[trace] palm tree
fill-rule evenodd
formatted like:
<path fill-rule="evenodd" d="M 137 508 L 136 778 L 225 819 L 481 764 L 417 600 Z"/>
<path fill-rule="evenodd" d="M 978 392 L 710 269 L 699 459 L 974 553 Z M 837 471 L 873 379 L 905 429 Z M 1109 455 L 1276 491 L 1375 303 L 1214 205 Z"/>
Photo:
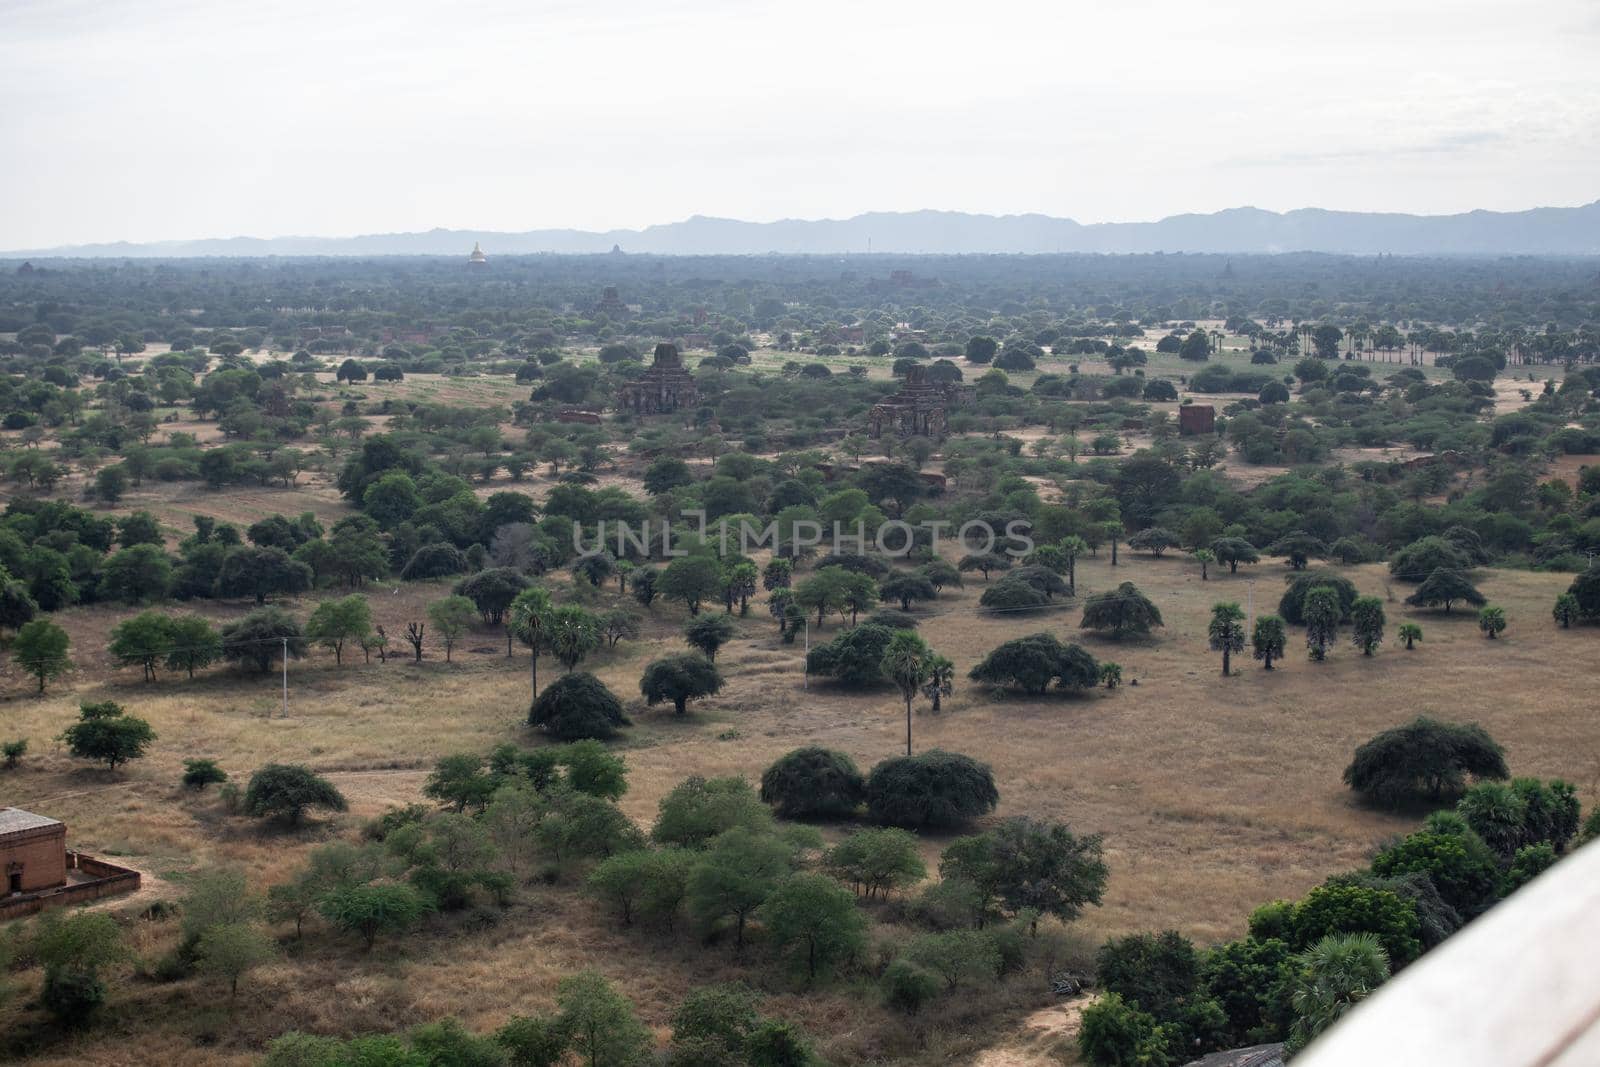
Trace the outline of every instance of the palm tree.
<path fill-rule="evenodd" d="M 1231 653 L 1244 650 L 1245 634 L 1243 625 L 1244 613 L 1238 604 L 1233 602 L 1222 602 L 1213 606 L 1209 630 L 1211 648 L 1223 654 L 1222 674 L 1226 677 L 1230 674 Z"/>
<path fill-rule="evenodd" d="M 1400 625 L 1397 631 L 1397 635 L 1405 644 L 1406 651 L 1413 650 L 1416 641 L 1422 640 L 1423 636 L 1421 628 L 1418 624 L 1408 622 Z"/>
<path fill-rule="evenodd" d="M 1297 1017 L 1284 1051 L 1297 1052 L 1340 1019 L 1347 1010 L 1368 995 L 1389 977 L 1391 963 L 1374 933 L 1328 935 L 1293 960 L 1296 970 L 1291 1002 Z"/>
<path fill-rule="evenodd" d="M 941 712 L 941 698 L 952 694 L 953 690 L 954 664 L 946 658 L 936 654 L 930 654 L 928 662 L 928 676 L 922 688 L 922 693 L 930 699 L 932 712 L 937 713 Z"/>
<path fill-rule="evenodd" d="M 597 618 L 590 612 L 578 605 L 564 605 L 550 610 L 545 624 L 548 632 L 548 642 L 553 653 L 569 673 L 588 654 L 600 645 L 601 637 Z"/>
<path fill-rule="evenodd" d="M 530 667 L 531 699 L 538 696 L 537 676 L 537 664 L 542 645 L 547 633 L 548 618 L 553 606 L 547 591 L 541 588 L 531 587 L 520 592 L 513 602 L 507 616 L 507 626 L 515 637 L 530 648 Z"/>
<path fill-rule="evenodd" d="M 1081 555 L 1090 551 L 1090 546 L 1083 537 L 1076 535 L 1068 535 L 1061 540 L 1058 546 L 1066 558 L 1067 566 L 1067 579 L 1069 587 L 1069 595 L 1075 595 L 1075 569 L 1076 561 Z"/>
<path fill-rule="evenodd" d="M 1484 632 L 1487 638 L 1495 640 L 1506 627 L 1506 617 L 1503 609 L 1493 605 L 1488 605 L 1480 609 L 1478 621 L 1480 630 Z"/>
<path fill-rule="evenodd" d="M 1202 573 L 1202 580 L 1208 580 L 1208 566 L 1210 562 L 1214 561 L 1216 557 L 1211 550 L 1204 548 L 1197 548 L 1191 554 L 1192 558 L 1201 565 Z"/>
<path fill-rule="evenodd" d="M 929 677 L 929 661 L 932 653 L 921 637 L 909 631 L 900 631 L 895 633 L 885 651 L 881 664 L 883 673 L 897 685 L 905 701 L 906 713 L 906 755 L 912 755 L 912 701 Z"/>

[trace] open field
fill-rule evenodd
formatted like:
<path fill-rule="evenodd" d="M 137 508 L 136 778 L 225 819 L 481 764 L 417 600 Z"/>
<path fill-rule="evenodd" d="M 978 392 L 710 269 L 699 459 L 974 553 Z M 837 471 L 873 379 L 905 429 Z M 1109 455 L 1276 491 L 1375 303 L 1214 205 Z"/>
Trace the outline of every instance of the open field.
<path fill-rule="evenodd" d="M 1129 685 L 1076 698 L 997 697 L 962 681 L 941 715 L 918 714 L 915 745 L 967 752 L 992 764 L 1003 799 L 997 815 L 1039 814 L 1105 835 L 1111 877 L 1104 904 L 1077 923 L 1089 937 L 1171 926 L 1204 943 L 1238 935 L 1255 904 L 1302 893 L 1331 873 L 1363 864 L 1376 844 L 1414 821 L 1357 806 L 1336 776 L 1360 740 L 1419 713 L 1481 722 L 1506 744 L 1513 772 L 1573 779 L 1588 806 L 1600 787 L 1600 734 L 1583 673 L 1570 668 L 1588 634 L 1554 629 L 1547 610 L 1564 576 L 1488 571 L 1480 587 L 1512 620 L 1501 641 L 1484 642 L 1469 614 L 1416 613 L 1427 636 L 1415 653 L 1387 646 L 1372 660 L 1343 645 L 1322 665 L 1296 651 L 1272 674 L 1249 663 L 1224 680 L 1203 636 L 1211 603 L 1253 595 L 1257 614 L 1273 610 L 1286 569 L 1275 563 L 1202 582 L 1192 562 L 1124 554 L 1115 571 L 1104 557 L 1079 564 L 1080 593 L 1133 579 L 1155 598 L 1167 621 L 1156 640 L 1122 645 L 1086 640 L 1096 656 L 1121 662 Z M 211 672 L 195 681 L 165 676 L 150 686 L 94 657 L 121 610 L 99 607 L 60 612 L 87 668 L 41 699 L 8 670 L 4 736 L 28 736 L 36 754 L 4 779 L 5 802 L 48 811 L 67 822 L 74 845 L 120 857 L 169 883 L 208 863 L 240 864 L 261 884 L 288 878 L 311 846 L 395 804 L 416 802 L 427 769 L 440 754 L 535 740 L 521 723 L 527 697 L 526 655 L 507 660 L 499 632 L 474 634 L 448 666 L 437 649 L 423 662 L 336 666 L 324 652 L 290 668 L 289 717 L 280 717 L 278 677 Z M 335 942 L 303 948 L 294 968 L 274 966 L 252 982 L 210 1062 L 223 1062 L 286 1028 L 347 1032 L 451 1013 L 482 1029 L 514 1013 L 548 1009 L 558 976 L 592 962 L 626 984 L 647 1021 L 662 1027 L 674 1000 L 666 991 L 732 974 L 773 986 L 779 1007 L 835 1036 L 828 1051 L 849 1063 L 875 1051 L 852 1046 L 848 1013 L 871 1010 L 849 986 L 800 998 L 724 947 L 659 950 L 617 931 L 570 887 L 532 888 L 493 931 L 466 941 L 446 924 L 414 937 L 405 949 L 354 959 Z M 756 776 L 776 756 L 806 742 L 842 749 L 866 767 L 903 746 L 903 708 L 891 691 L 857 695 L 821 683 L 802 689 L 802 644 L 781 645 L 762 607 L 754 605 L 738 639 L 721 653 L 730 685 L 682 721 L 633 697 L 635 726 L 620 744 L 631 770 L 624 811 L 647 826 L 663 793 L 689 774 Z M 262 830 L 176 788 L 183 757 L 209 755 L 240 777 L 267 760 L 300 761 L 327 773 L 352 799 L 351 814 L 288 836 Z M 149 757 L 114 775 L 70 761 L 50 740 L 71 718 L 78 700 L 114 698 L 151 721 L 160 736 Z M 987 618 L 976 611 L 979 582 L 926 610 L 922 634 L 965 673 L 995 643 L 1041 629 L 1075 635 L 1076 610 Z M 681 612 L 658 606 L 642 639 L 599 654 L 594 671 L 627 700 L 645 661 L 676 644 Z M 116 1011 L 127 1018 L 75 1043 L 59 1062 L 119 1064 L 116 1034 L 148 1008 L 201 993 L 138 982 Z M 158 1038 L 139 1020 L 141 1048 L 182 1054 L 216 1017 L 199 1008 L 164 1013 Z M 374 616 L 394 633 L 441 589 L 407 583 L 395 597 L 373 589 Z M 1379 565 L 1349 570 L 1362 591 L 1387 598 L 1391 622 L 1413 617 Z M 1039 1002 L 1004 1005 L 1006 1013 L 1042 1008 Z M 930 861 L 946 842 L 926 839 Z"/>

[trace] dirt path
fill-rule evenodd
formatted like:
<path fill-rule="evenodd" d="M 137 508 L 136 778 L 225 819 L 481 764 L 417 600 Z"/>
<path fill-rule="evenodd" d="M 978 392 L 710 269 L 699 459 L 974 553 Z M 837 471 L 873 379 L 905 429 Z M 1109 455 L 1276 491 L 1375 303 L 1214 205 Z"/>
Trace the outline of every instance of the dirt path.
<path fill-rule="evenodd" d="M 1023 1020 L 1019 1032 L 1013 1038 L 982 1053 L 973 1061 L 975 1067 L 1061 1067 L 1062 1063 L 1076 1063 L 1076 1041 L 1083 1010 L 1092 1002 L 1092 998 L 1080 996 L 1034 1012 Z"/>

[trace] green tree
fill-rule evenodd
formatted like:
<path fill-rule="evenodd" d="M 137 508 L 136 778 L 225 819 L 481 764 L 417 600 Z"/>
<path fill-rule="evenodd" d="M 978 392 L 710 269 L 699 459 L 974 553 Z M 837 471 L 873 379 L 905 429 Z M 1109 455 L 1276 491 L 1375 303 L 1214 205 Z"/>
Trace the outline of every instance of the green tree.
<path fill-rule="evenodd" d="M 124 959 L 127 954 L 119 924 L 106 912 L 50 911 L 38 920 L 29 947 L 31 955 L 44 968 L 45 976 L 40 1001 L 47 1010 L 66 1026 L 77 1027 L 85 1024 L 105 1000 L 105 988 L 99 977 L 100 969 Z"/>
<path fill-rule="evenodd" d="M 688 700 L 716 694 L 723 687 L 723 678 L 714 664 L 705 656 L 695 653 L 671 656 L 651 662 L 645 669 L 640 684 L 641 692 L 650 706 L 669 700 L 674 706 L 677 715 L 685 715 Z M 703 615 L 703 619 L 724 617 Z"/>
<path fill-rule="evenodd" d="M 286 652 L 289 658 L 300 659 L 306 654 L 306 640 L 298 622 L 282 608 L 272 606 L 255 610 L 236 622 L 225 625 L 220 633 L 224 657 L 242 666 L 251 666 L 263 673 L 272 668 L 274 660 Z"/>
<path fill-rule="evenodd" d="M 1236 652 L 1242 652 L 1245 646 L 1244 614 L 1238 603 L 1224 602 L 1213 605 L 1208 631 L 1211 650 L 1222 652 L 1223 660 L 1222 673 L 1225 678 L 1230 674 L 1231 655 Z"/>
<path fill-rule="evenodd" d="M 884 602 L 899 602 L 902 611 L 910 611 L 912 600 L 934 600 L 939 594 L 927 577 L 913 573 L 893 575 L 878 586 L 878 594 Z"/>
<path fill-rule="evenodd" d="M 1236 537 L 1222 537 L 1214 540 L 1210 547 L 1217 561 L 1228 565 L 1231 573 L 1236 573 L 1239 563 L 1254 564 L 1259 562 L 1260 555 L 1254 546 L 1244 539 Z"/>
<path fill-rule="evenodd" d="M 582 971 L 561 980 L 557 988 L 558 1022 L 572 1052 L 588 1067 L 640 1067 L 649 1061 L 652 1045 L 650 1033 L 636 1018 L 629 1003 L 603 976 L 593 971 Z"/>
<path fill-rule="evenodd" d="M 1176 1062 L 1167 1051 L 1174 1038 L 1169 1024 L 1158 1024 L 1154 1016 L 1129 1003 L 1116 993 L 1106 993 L 1084 1010 L 1078 1036 L 1078 1047 L 1085 1061 L 1095 1067 L 1172 1067 Z"/>
<path fill-rule="evenodd" d="M 940 864 L 941 877 L 965 879 L 1013 915 L 1032 914 L 1035 927 L 1040 914 L 1054 915 L 1065 922 L 1077 918 L 1085 904 L 1099 905 L 1108 875 L 1100 835 L 1076 836 L 1066 825 L 1023 817 L 1008 818 L 982 835 L 959 839 L 945 850 Z"/>
<path fill-rule="evenodd" d="M 1424 639 L 1421 627 L 1414 623 L 1407 622 L 1400 625 L 1397 630 L 1397 635 L 1405 644 L 1406 651 L 1413 650 L 1416 642 Z"/>
<path fill-rule="evenodd" d="M 1306 642 L 1311 658 L 1316 661 L 1324 661 L 1329 648 L 1334 644 L 1341 615 L 1338 593 L 1330 587 L 1316 587 L 1306 593 L 1303 609 L 1307 633 Z"/>
<path fill-rule="evenodd" d="M 1354 645 L 1361 650 L 1364 656 L 1371 656 L 1382 642 L 1384 630 L 1387 622 L 1382 601 L 1376 597 L 1359 597 L 1351 607 L 1352 637 Z"/>
<path fill-rule="evenodd" d="M 352 594 L 342 598 L 323 601 L 313 610 L 306 624 L 304 637 L 308 640 L 333 650 L 336 656 L 336 664 L 342 664 L 342 648 L 349 642 L 359 643 L 372 632 L 372 619 L 370 606 L 366 598 L 359 594 Z"/>
<path fill-rule="evenodd" d="M 157 666 L 176 643 L 171 620 L 165 615 L 155 611 L 146 611 L 113 627 L 110 634 L 109 652 L 123 665 L 141 665 L 144 681 L 155 681 Z"/>
<path fill-rule="evenodd" d="M 1153 627 L 1162 627 L 1163 621 L 1159 609 L 1130 582 L 1123 582 L 1116 589 L 1093 595 L 1086 600 L 1080 627 L 1101 631 L 1117 641 L 1130 636 L 1147 636 Z"/>
<path fill-rule="evenodd" d="M 301 765 L 271 763 L 252 774 L 243 801 L 243 809 L 246 814 L 259 818 L 282 817 L 292 826 L 298 826 L 307 810 L 320 809 L 336 812 L 346 811 L 348 806 L 344 797 L 332 783 Z"/>
<path fill-rule="evenodd" d="M 824 859 L 825 867 L 837 877 L 849 883 L 857 894 L 863 894 L 869 899 L 879 896 L 886 898 L 891 891 L 919 882 L 926 877 L 926 868 L 920 855 L 917 838 L 905 830 L 890 828 L 874 828 L 853 832 L 828 851 Z"/>
<path fill-rule="evenodd" d="M 601 682 L 590 673 L 578 672 L 564 675 L 541 693 L 531 706 L 528 718 L 528 725 L 541 728 L 561 740 L 604 739 L 614 736 L 618 727 L 630 724 L 618 698 Z"/>
<path fill-rule="evenodd" d="M 11 646 L 12 658 L 24 671 L 37 679 L 39 694 L 44 692 L 47 681 L 65 674 L 73 666 L 68 656 L 69 640 L 66 631 L 49 620 L 39 619 L 27 623 L 20 628 Z"/>
<path fill-rule="evenodd" d="M 694 555 L 675 559 L 660 572 L 654 584 L 655 592 L 665 599 L 682 601 L 691 615 L 698 615 L 702 604 L 717 597 L 722 585 L 721 570 L 716 560 L 708 556 Z"/>
<path fill-rule="evenodd" d="M 1358 748 L 1342 779 L 1347 785 L 1381 803 L 1393 806 L 1416 797 L 1434 801 L 1461 792 L 1468 777 L 1479 780 L 1503 780 L 1510 777 L 1502 748 L 1477 724 L 1444 723 L 1420 716 L 1409 724 L 1381 732 Z"/>
<path fill-rule="evenodd" d="M 229 551 L 223 560 L 217 581 L 218 594 L 225 597 L 253 597 L 258 605 L 264 604 L 268 596 L 297 594 L 310 588 L 312 575 L 309 566 L 293 559 L 280 548 L 240 546 Z"/>
<path fill-rule="evenodd" d="M 718 650 L 737 635 L 737 627 L 727 615 L 706 615 L 692 617 L 683 630 L 686 642 L 701 653 L 707 661 L 714 663 Z"/>
<path fill-rule="evenodd" d="M 562 605 L 550 609 L 546 619 L 544 640 L 554 656 L 570 672 L 590 653 L 597 649 L 602 641 L 598 617 L 579 605 Z"/>
<path fill-rule="evenodd" d="M 318 904 L 318 912 L 335 927 L 360 936 L 367 951 L 371 950 L 378 936 L 388 933 L 400 934 L 411 929 L 432 907 L 420 891 L 409 884 L 375 883 L 338 887 L 322 897 Z"/>
<path fill-rule="evenodd" d="M 544 649 L 548 633 L 548 619 L 553 606 L 547 590 L 536 587 L 529 587 L 517 594 L 508 611 L 507 627 L 530 651 L 531 704 L 538 696 L 537 671 L 539 655 Z"/>
<path fill-rule="evenodd" d="M 1282 618 L 1273 614 L 1260 617 L 1256 622 L 1252 636 L 1253 656 L 1263 662 L 1264 669 L 1273 670 L 1273 660 L 1283 656 L 1287 641 L 1286 629 Z"/>
<path fill-rule="evenodd" d="M 157 736 L 146 720 L 125 714 L 122 706 L 110 701 L 97 703 L 85 703 L 80 706 L 80 720 L 62 732 L 61 737 L 74 757 L 105 762 L 113 772 L 118 765 L 144 756 L 148 746 Z"/>
<path fill-rule="evenodd" d="M 747 921 L 768 898 L 779 883 L 793 868 L 795 849 L 790 842 L 768 831 L 736 826 L 713 838 L 688 876 L 687 899 L 691 912 L 707 927 L 726 918 L 734 922 L 736 948 L 743 949 Z"/>
<path fill-rule="evenodd" d="M 165 667 L 170 671 L 184 670 L 191 679 L 197 671 L 223 658 L 221 637 L 208 621 L 196 614 L 167 618 L 166 625 L 169 642 L 165 657 Z"/>
<path fill-rule="evenodd" d="M 912 703 L 927 678 L 931 651 L 920 637 L 909 631 L 899 631 L 894 633 L 884 652 L 881 670 L 900 690 L 906 709 L 906 755 L 912 755 Z"/>
<path fill-rule="evenodd" d="M 168 596 L 173 584 L 173 568 L 170 560 L 159 546 L 151 544 L 136 544 L 119 551 L 106 560 L 100 584 L 101 597 L 132 604 L 163 600 Z"/>
<path fill-rule="evenodd" d="M 1423 607 L 1442 604 L 1446 613 L 1450 613 L 1454 602 L 1463 601 L 1471 605 L 1481 607 L 1486 603 L 1486 599 L 1460 571 L 1438 568 L 1431 573 L 1405 602 L 1409 605 Z"/>
<path fill-rule="evenodd" d="M 964 755 L 934 749 L 917 755 L 883 760 L 872 769 L 867 782 L 867 804 L 869 813 L 875 821 L 908 829 L 947 828 L 961 825 L 992 811 L 999 799 L 990 767 Z"/>
<path fill-rule="evenodd" d="M 1377 939 L 1371 934 L 1358 933 L 1345 935 L 1329 935 L 1293 961 L 1296 975 L 1291 996 L 1291 1003 L 1296 1016 L 1285 1050 L 1291 1054 L 1304 1048 L 1317 1036 L 1333 1025 L 1347 1011 L 1389 978 L 1390 963 Z"/>
<path fill-rule="evenodd" d="M 981 984 L 993 981 L 999 974 L 1002 962 L 994 937 L 987 932 L 976 930 L 958 930 L 921 935 L 907 946 L 904 958 L 943 979 L 948 991 L 954 991 L 965 984 Z"/>
<path fill-rule="evenodd" d="M 230 1000 L 236 997 L 238 984 L 242 976 L 276 956 L 275 945 L 269 937 L 253 924 L 229 923 L 212 926 L 201 936 L 196 947 L 196 955 L 201 971 L 228 983 Z"/>
<path fill-rule="evenodd" d="M 1576 621 L 1582 616 L 1577 598 L 1570 593 L 1562 593 L 1556 599 L 1553 610 L 1553 617 L 1563 629 L 1570 628 L 1572 622 Z"/>
<path fill-rule="evenodd" d="M 1042 632 L 1005 642 L 990 652 L 968 674 L 973 680 L 997 686 L 1013 686 L 1031 693 L 1043 694 L 1053 681 L 1061 689 L 1090 689 L 1099 682 L 1099 670 L 1093 656 L 1079 646 L 1061 643 L 1053 634 Z"/>
<path fill-rule="evenodd" d="M 824 875 L 803 873 L 791 875 L 777 886 L 760 907 L 760 915 L 769 939 L 780 955 L 788 958 L 793 966 L 803 966 L 809 980 L 815 980 L 819 972 L 830 973 L 842 962 L 857 956 L 866 949 L 866 919 L 857 911 L 852 894 Z"/>
<path fill-rule="evenodd" d="M 847 754 L 824 748 L 811 746 L 792 750 L 767 768 L 761 779 L 760 799 L 773 806 L 779 816 L 790 819 L 846 817 L 854 813 L 865 798 L 865 779 Z"/>
<path fill-rule="evenodd" d="M 447 663 L 451 661 L 453 646 L 470 628 L 477 609 L 471 600 L 463 596 L 453 595 L 431 603 L 426 611 L 436 633 L 442 636 L 445 642 Z"/>
<path fill-rule="evenodd" d="M 1479 629 L 1490 639 L 1495 639 L 1506 629 L 1506 618 L 1503 608 L 1493 605 L 1486 605 L 1480 609 L 1478 616 Z"/>

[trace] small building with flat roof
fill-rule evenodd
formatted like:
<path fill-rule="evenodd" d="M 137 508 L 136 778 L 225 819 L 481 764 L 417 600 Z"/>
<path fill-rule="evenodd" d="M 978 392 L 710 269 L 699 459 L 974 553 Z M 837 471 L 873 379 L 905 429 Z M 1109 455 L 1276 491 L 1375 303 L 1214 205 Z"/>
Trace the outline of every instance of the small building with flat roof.
<path fill-rule="evenodd" d="M 5 892 L 7 896 L 35 892 L 64 885 L 67 880 L 66 841 L 66 826 L 58 820 L 13 807 L 0 808 L 0 872 L 5 876 Z"/>

